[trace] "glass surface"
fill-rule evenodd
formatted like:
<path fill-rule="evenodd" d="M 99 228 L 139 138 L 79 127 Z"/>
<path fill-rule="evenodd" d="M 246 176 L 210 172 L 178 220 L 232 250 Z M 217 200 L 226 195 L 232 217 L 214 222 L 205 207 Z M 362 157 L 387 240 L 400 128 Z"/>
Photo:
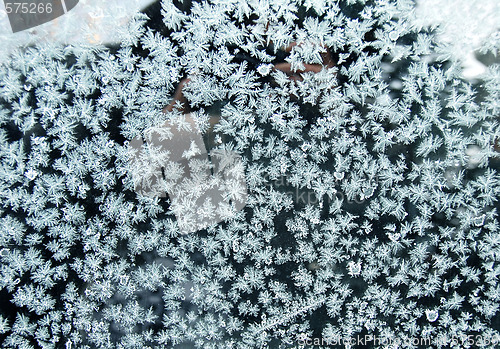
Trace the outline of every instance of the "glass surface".
<path fill-rule="evenodd" d="M 497 347 L 500 340 L 498 267 L 500 236 L 498 214 L 500 187 L 500 63 L 500 2 L 491 0 L 458 1 L 362 0 L 328 1 L 129 1 L 39 0 L 25 3 L 4 2 L 0 12 L 0 342 L 1 348 L 280 348 Z"/>

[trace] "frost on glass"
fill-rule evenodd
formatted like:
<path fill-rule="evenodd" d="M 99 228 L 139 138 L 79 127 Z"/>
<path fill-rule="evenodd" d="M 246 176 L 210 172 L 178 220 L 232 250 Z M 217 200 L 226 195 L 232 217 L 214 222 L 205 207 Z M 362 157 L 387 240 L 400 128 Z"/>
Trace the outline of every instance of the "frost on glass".
<path fill-rule="evenodd" d="M 498 347 L 500 225 L 498 221 L 500 77 L 498 27 L 492 29 L 473 54 L 484 66 L 483 74 L 464 75 L 463 62 L 441 36 L 441 25 L 428 25 L 418 19 L 415 1 L 174 1 L 162 0 L 120 29 L 120 46 L 45 43 L 19 49 L 1 64 L 0 80 L 0 342 L 4 348 L 272 348 L 330 347 L 402 348 Z"/>

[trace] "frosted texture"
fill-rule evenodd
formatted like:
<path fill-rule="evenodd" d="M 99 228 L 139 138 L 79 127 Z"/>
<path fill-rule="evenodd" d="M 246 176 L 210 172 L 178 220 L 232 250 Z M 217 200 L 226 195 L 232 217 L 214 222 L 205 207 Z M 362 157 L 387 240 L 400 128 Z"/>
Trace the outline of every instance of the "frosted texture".
<path fill-rule="evenodd" d="M 413 1 L 204 1 L 181 4 L 164 0 L 154 21 L 139 13 L 122 32 L 119 46 L 41 44 L 18 51 L 0 68 L 0 286 L 2 298 L 0 329 L 2 348 L 274 348 L 326 347 L 356 341 L 352 347 L 384 348 L 393 343 L 405 348 L 496 347 L 498 340 L 499 273 L 500 239 L 497 207 L 500 190 L 499 157 L 500 66 L 494 62 L 499 47 L 498 31 L 479 45 L 486 71 L 472 80 L 465 80 L 453 49 L 435 35 L 439 29 L 416 24 Z M 177 87 L 184 79 L 181 102 L 172 99 Z M 219 188 L 214 199 L 201 193 L 210 186 Z M 183 139 L 181 148 L 176 148 L 175 131 Z M 161 112 L 172 101 L 172 111 Z"/>

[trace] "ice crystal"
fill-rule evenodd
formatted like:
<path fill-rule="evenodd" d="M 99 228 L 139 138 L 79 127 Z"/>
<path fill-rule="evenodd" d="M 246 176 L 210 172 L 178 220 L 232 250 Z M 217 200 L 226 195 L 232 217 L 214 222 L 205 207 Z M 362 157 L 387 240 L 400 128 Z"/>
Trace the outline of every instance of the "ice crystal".
<path fill-rule="evenodd" d="M 160 1 L 143 14 L 137 14 L 122 33 L 120 46 L 41 45 L 20 49 L 0 70 L 0 287 L 3 301 L 0 317 L 0 338 L 5 348 L 269 348 L 350 346 L 353 340 L 365 347 L 494 347 L 498 344 L 499 264 L 500 235 L 497 208 L 500 191 L 499 158 L 500 65 L 488 62 L 485 73 L 474 80 L 465 80 L 460 62 L 435 29 L 416 20 L 413 1 L 365 0 L 326 1 Z M 485 41 L 478 54 L 494 50 L 500 43 Z"/>

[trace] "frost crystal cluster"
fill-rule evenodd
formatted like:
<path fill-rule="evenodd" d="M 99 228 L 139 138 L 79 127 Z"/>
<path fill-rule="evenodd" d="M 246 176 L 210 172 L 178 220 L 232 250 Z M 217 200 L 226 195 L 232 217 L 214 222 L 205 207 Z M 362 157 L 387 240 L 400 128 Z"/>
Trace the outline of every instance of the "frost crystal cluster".
<path fill-rule="evenodd" d="M 326 347 L 400 348 L 495 347 L 499 344 L 500 264 L 500 237 L 497 207 L 500 192 L 499 159 L 500 65 L 491 63 L 484 74 L 472 82 L 462 78 L 460 63 L 438 39 L 439 28 L 416 25 L 413 1 L 365 0 L 220 0 L 185 2 L 163 0 L 158 8 L 159 22 L 139 13 L 122 33 L 120 47 L 45 44 L 18 51 L 0 70 L 0 341 L 3 348 L 281 348 Z M 493 58 L 500 46 L 498 30 L 477 53 Z M 180 83 L 184 101 L 171 99 Z M 175 148 L 174 139 L 181 139 L 184 148 Z M 175 107 L 163 114 L 163 110 L 172 101 Z"/>

